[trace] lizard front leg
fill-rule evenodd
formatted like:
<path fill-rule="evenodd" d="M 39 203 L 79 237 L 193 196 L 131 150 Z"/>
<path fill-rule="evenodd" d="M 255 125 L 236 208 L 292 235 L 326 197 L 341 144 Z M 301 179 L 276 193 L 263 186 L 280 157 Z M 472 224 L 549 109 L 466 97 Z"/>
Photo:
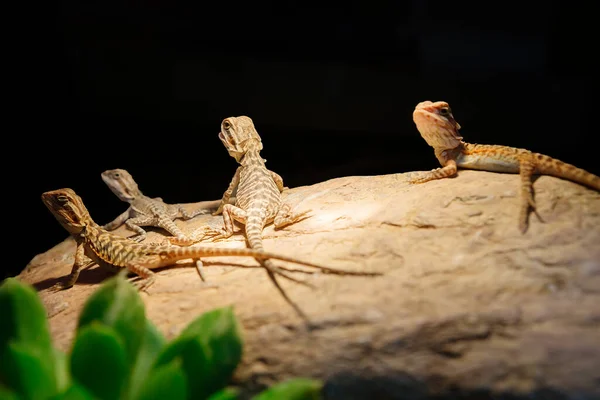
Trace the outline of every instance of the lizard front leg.
<path fill-rule="evenodd" d="M 207 233 L 204 235 L 211 237 L 213 241 L 228 238 L 232 236 L 234 232 L 234 220 L 238 221 L 245 224 L 247 216 L 246 211 L 240 208 L 230 204 L 225 204 L 222 211 L 224 224 L 223 229 L 219 229 L 209 228 Z"/>
<path fill-rule="evenodd" d="M 157 226 L 164 229 L 183 243 L 190 240 L 176 224 L 171 219 L 167 218 L 159 218 L 156 223 Z"/>
<path fill-rule="evenodd" d="M 167 239 L 169 243 L 182 246 L 187 246 L 202 241 L 207 238 L 212 241 L 216 241 L 221 239 L 225 239 L 232 236 L 234 232 L 234 225 L 233 221 L 236 220 L 245 223 L 246 219 L 246 212 L 240 208 L 230 204 L 225 204 L 222 211 L 224 226 L 222 229 L 218 229 L 208 226 L 199 229 L 192 233 L 190 238 L 182 237 L 171 237 Z"/>
<path fill-rule="evenodd" d="M 66 277 L 64 281 L 60 282 L 53 286 L 53 290 L 61 290 L 70 288 L 74 285 L 78 278 L 82 269 L 92 264 L 93 262 L 90 258 L 85 255 L 85 246 L 83 243 L 79 243 L 77 247 L 76 252 L 74 258 L 74 263 L 70 274 Z"/>
<path fill-rule="evenodd" d="M 457 172 L 457 165 L 455 159 L 451 159 L 447 161 L 445 166 L 429 171 L 418 174 L 417 177 L 409 180 L 409 183 L 414 184 L 418 184 L 433 180 L 446 178 L 455 175 Z"/>
<path fill-rule="evenodd" d="M 153 217 L 142 215 L 137 216 L 137 217 L 129 219 L 125 222 L 127 228 L 137 233 L 136 235 L 129 238 L 137 242 L 140 242 L 146 239 L 146 231 L 140 227 L 143 226 L 148 226 L 153 225 L 154 221 Z"/>
<path fill-rule="evenodd" d="M 220 204 L 218 208 L 212 215 L 218 215 L 222 213 L 225 207 L 232 195 L 234 190 L 236 189 L 239 183 L 241 170 L 242 168 L 241 166 L 237 168 L 235 173 L 227 189 L 224 193 Z"/>
<path fill-rule="evenodd" d="M 102 226 L 102 228 L 107 229 L 105 230 L 111 231 L 116 229 L 125 223 L 129 217 L 130 216 L 131 208 L 129 208 L 112 221 Z"/>
<path fill-rule="evenodd" d="M 285 189 L 287 189 L 283 184 L 283 180 L 281 176 L 273 171 L 269 170 L 268 170 L 279 191 L 280 192 L 281 192 Z"/>
<path fill-rule="evenodd" d="M 273 223 L 275 229 L 279 229 L 291 224 L 299 222 L 303 220 L 311 217 L 309 214 L 312 210 L 309 209 L 299 213 L 294 213 L 289 205 L 285 203 L 282 203 L 274 219 Z"/>
<path fill-rule="evenodd" d="M 189 212 L 182 206 L 180 205 L 176 207 L 179 214 L 183 220 L 188 220 L 193 218 L 199 215 L 206 214 L 208 213 L 208 210 L 201 208 L 195 210 L 191 212 Z"/>

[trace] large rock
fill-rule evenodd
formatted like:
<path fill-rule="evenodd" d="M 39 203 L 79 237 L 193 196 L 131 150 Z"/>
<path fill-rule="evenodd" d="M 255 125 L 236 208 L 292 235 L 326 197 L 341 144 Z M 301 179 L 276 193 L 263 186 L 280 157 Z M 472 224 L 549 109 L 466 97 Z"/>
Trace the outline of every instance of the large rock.
<path fill-rule="evenodd" d="M 312 208 L 312 217 L 278 232 L 269 226 L 264 231 L 266 249 L 333 267 L 385 273 L 379 277 L 345 277 L 317 274 L 300 276 L 318 287 L 314 290 L 283 280 L 284 288 L 318 327 L 310 332 L 276 290 L 263 270 L 238 266 L 258 267 L 253 259 L 233 258 L 204 259 L 210 285 L 199 280 L 194 268 L 168 268 L 159 272 L 157 281 L 143 297 L 149 317 L 169 339 L 175 336 L 196 316 L 211 309 L 232 304 L 244 328 L 245 354 L 234 381 L 250 391 L 296 375 L 327 379 L 325 390 L 331 398 L 419 398 L 433 394 L 465 398 L 484 398 L 485 394 L 525 396 L 534 393 L 543 398 L 600 398 L 600 194 L 576 184 L 544 175 L 535 182 L 538 211 L 544 222 L 531 214 L 529 231 L 522 235 L 518 229 L 519 176 L 462 170 L 457 177 L 412 186 L 405 181 L 409 174 L 341 178 L 284 191 L 285 198 L 300 211 Z M 96 267 L 82 273 L 79 282 L 72 289 L 52 294 L 47 288 L 70 272 L 75 246 L 70 238 L 32 260 L 20 278 L 37 286 L 48 310 L 53 337 L 58 347 L 68 351 L 82 304 L 108 274 Z M 205 224 L 220 225 L 223 219 L 208 215 L 176 223 L 189 232 Z M 244 247 L 241 234 L 215 246 Z M 150 232 L 148 241 L 162 241 L 165 233 L 157 229 Z M 191 209 L 200 204 L 215 207 L 216 201 L 185 205 Z M 131 235 L 125 228 L 116 232 Z"/>

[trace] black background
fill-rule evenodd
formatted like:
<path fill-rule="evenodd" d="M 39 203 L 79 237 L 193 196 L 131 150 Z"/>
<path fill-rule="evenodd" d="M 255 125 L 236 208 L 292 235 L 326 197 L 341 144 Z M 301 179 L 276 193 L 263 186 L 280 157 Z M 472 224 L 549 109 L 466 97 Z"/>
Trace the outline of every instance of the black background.
<path fill-rule="evenodd" d="M 106 1 L 46 3 L 43 9 L 24 3 L 23 20 L 9 38 L 16 55 L 5 58 L 5 65 L 13 67 L 4 79 L 17 87 L 14 96 L 6 95 L 8 116 L 4 134 L 4 188 L 5 276 L 16 274 L 34 257 L 68 236 L 39 200 L 43 191 L 71 186 L 83 199 L 97 223 L 106 223 L 126 208 L 99 178 L 104 169 L 125 168 L 133 175 L 144 193 L 175 204 L 220 198 L 237 166 L 217 137 L 222 118 L 247 114 L 253 119 L 264 144 L 263 154 L 269 168 L 279 173 L 290 188 L 342 176 L 388 174 L 437 168 L 437 160 L 414 126 L 411 115 L 415 105 L 422 100 L 448 100 L 468 142 L 510 145 L 544 153 L 599 174 L 596 140 L 598 112 L 594 103 L 598 48 L 593 10 L 576 2 L 511 2 L 387 1 L 326 3 L 322 2 L 206 2 Z"/>

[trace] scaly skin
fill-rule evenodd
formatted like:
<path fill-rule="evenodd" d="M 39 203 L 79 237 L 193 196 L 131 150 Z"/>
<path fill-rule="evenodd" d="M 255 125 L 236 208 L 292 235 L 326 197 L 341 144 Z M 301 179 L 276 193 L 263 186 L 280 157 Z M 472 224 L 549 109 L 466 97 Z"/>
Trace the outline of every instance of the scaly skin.
<path fill-rule="evenodd" d="M 535 153 L 525 149 L 496 145 L 490 145 L 470 144 L 463 141 L 459 131 L 461 127 L 455 120 L 448 103 L 441 101 L 435 102 L 425 101 L 418 104 L 413 113 L 413 119 L 420 133 L 425 140 L 434 150 L 436 156 L 442 167 L 419 175 L 410 183 L 421 183 L 436 179 L 441 179 L 455 175 L 458 168 L 472 169 L 508 173 L 519 173 L 521 180 L 521 204 L 518 223 L 522 233 L 526 232 L 528 225 L 528 218 L 530 209 L 535 210 L 535 204 L 533 196 L 532 175 L 537 174 L 543 174 L 565 179 L 581 184 L 600 191 L 600 177 L 572 165 L 539 153 Z"/>
<path fill-rule="evenodd" d="M 146 237 L 146 232 L 141 226 L 153 226 L 162 228 L 177 238 L 182 241 L 190 240 L 173 221 L 178 218 L 186 220 L 193 218 L 198 215 L 209 213 L 204 209 L 198 209 L 189 214 L 182 205 L 173 205 L 164 203 L 161 198 L 151 198 L 143 194 L 130 174 L 124 169 L 105 170 L 101 175 L 102 179 L 116 196 L 121 200 L 130 204 L 128 209 L 113 221 L 103 226 L 104 229 L 111 231 L 124 224 L 137 234 L 130 238 L 141 243 Z"/>
<path fill-rule="evenodd" d="M 224 193 L 222 200 L 218 209 L 213 215 L 223 214 L 224 230 L 206 230 L 203 237 L 211 236 L 215 239 L 229 238 L 234 232 L 234 220 L 244 224 L 246 237 L 250 248 L 263 251 L 262 233 L 264 226 L 272 222 L 277 229 L 302 220 L 310 210 L 300 213 L 294 213 L 289 205 L 284 203 L 281 198 L 281 193 L 284 188 L 282 178 L 277 174 L 267 169 L 265 165 L 265 161 L 260 155 L 263 145 L 251 119 L 245 116 L 225 118 L 222 122 L 219 137 L 230 155 L 240 164 L 228 188 Z M 302 311 L 287 295 L 276 279 L 276 274 L 299 283 L 305 283 L 290 276 L 280 268 L 273 264 L 271 260 L 258 260 L 266 270 L 271 280 L 285 299 L 305 321 L 309 320 Z M 342 274 L 370 276 L 380 274 L 346 271 Z M 228 204 L 233 193 L 237 188 L 235 205 Z M 178 243 L 177 239 L 172 239 L 171 243 Z"/>
<path fill-rule="evenodd" d="M 57 288 L 65 289 L 74 285 L 82 268 L 94 262 L 102 266 L 120 270 L 125 269 L 138 275 L 142 278 L 137 284 L 139 288 L 145 290 L 153 284 L 155 276 L 151 269 L 172 265 L 177 261 L 187 259 L 197 260 L 198 271 L 202 278 L 200 257 L 225 256 L 249 256 L 259 260 L 270 259 L 276 259 L 316 268 L 324 269 L 314 264 L 284 256 L 253 249 L 218 248 L 197 246 L 183 247 L 154 244 L 140 244 L 128 238 L 109 232 L 94 222 L 82 200 L 72 189 L 64 188 L 43 193 L 41 197 L 43 202 L 62 226 L 67 230 L 77 243 L 77 247 L 74 264 L 71 272 L 65 281 L 59 284 Z M 323 273 L 338 273 L 327 270 Z"/>

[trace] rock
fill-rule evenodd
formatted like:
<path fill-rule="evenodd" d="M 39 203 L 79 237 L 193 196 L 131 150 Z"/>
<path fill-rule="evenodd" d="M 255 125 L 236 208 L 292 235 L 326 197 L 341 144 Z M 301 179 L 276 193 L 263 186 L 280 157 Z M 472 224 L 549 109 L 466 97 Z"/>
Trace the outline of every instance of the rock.
<path fill-rule="evenodd" d="M 262 269 L 231 266 L 258 267 L 253 259 L 235 258 L 204 259 L 210 285 L 199 280 L 194 268 L 167 268 L 159 272 L 157 281 L 143 297 L 147 315 L 169 339 L 175 337 L 194 317 L 213 308 L 233 304 L 244 329 L 244 358 L 236 373 L 234 382 L 250 392 L 295 375 L 325 379 L 327 398 L 344 399 L 367 398 L 424 398 L 429 395 L 468 398 L 538 395 L 542 398 L 600 398 L 600 194 L 573 183 L 544 175 L 534 182 L 538 211 L 544 222 L 531 214 L 529 230 L 523 235 L 518 231 L 519 175 L 461 170 L 456 178 L 411 185 L 405 181 L 410 174 L 341 178 L 284 191 L 285 199 L 299 211 L 312 209 L 312 217 L 277 232 L 270 225 L 264 232 L 266 249 L 328 266 L 385 273 L 380 277 L 344 277 L 318 274 L 300 276 L 318 287 L 314 290 L 283 280 L 283 286 L 318 327 L 310 332 L 276 290 Z M 60 349 L 69 350 L 79 312 L 86 299 L 109 274 L 95 268 L 82 272 L 79 282 L 70 290 L 50 294 L 47 288 L 70 272 L 75 246 L 70 238 L 36 257 L 20 277 L 38 288 L 48 310 L 53 338 Z M 223 218 L 205 215 L 176 223 L 188 233 L 206 224 L 220 226 Z M 245 246 L 242 234 L 215 245 L 237 247 Z M 148 241 L 162 241 L 166 232 L 149 227 Z M 116 232 L 131 235 L 124 227 Z M 218 202 L 205 202 L 213 208 Z M 192 209 L 200 203 L 185 205 Z"/>

